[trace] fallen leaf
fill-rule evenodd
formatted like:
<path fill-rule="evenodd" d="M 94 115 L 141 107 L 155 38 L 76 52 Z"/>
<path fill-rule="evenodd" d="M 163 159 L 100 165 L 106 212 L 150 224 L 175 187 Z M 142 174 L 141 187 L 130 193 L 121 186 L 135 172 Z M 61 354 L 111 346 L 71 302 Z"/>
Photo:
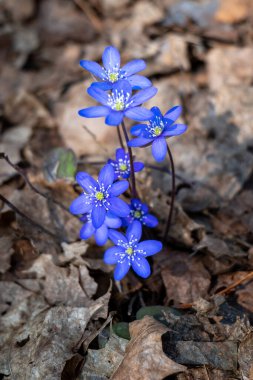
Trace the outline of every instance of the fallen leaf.
<path fill-rule="evenodd" d="M 89 376 L 95 377 L 96 375 L 100 379 L 109 379 L 113 373 L 117 369 L 124 357 L 125 352 L 128 340 L 121 338 L 114 334 L 112 334 L 104 348 L 97 350 L 93 350 L 89 349 L 87 353 L 87 358 L 84 366 L 80 375 L 79 374 L 78 380 L 88 380 Z"/>
<path fill-rule="evenodd" d="M 253 378 L 253 333 L 251 330 L 245 337 L 242 342 L 240 342 L 238 350 L 238 361 L 240 369 L 241 377 L 242 375 L 243 380 L 252 380 Z"/>
<path fill-rule="evenodd" d="M 194 301 L 200 297 L 205 297 L 207 296 L 211 281 L 209 272 L 204 267 L 199 257 L 190 257 L 189 255 L 177 252 L 171 252 L 170 255 L 167 266 L 163 269 L 161 273 L 166 292 L 168 302 L 173 300 L 175 304 L 184 303 L 189 303 Z"/>
<path fill-rule="evenodd" d="M 152 380 L 154 379 L 161 380 L 165 377 L 176 373 L 185 371 L 186 367 L 178 364 L 167 357 L 163 351 L 161 337 L 168 329 L 163 325 L 156 321 L 152 317 L 146 316 L 141 320 L 135 321 L 130 324 L 130 331 L 131 339 L 126 349 L 125 357 L 116 371 L 111 378 L 113 380 L 121 380 L 119 379 L 129 380 L 133 378 L 133 373 L 136 380 Z"/>

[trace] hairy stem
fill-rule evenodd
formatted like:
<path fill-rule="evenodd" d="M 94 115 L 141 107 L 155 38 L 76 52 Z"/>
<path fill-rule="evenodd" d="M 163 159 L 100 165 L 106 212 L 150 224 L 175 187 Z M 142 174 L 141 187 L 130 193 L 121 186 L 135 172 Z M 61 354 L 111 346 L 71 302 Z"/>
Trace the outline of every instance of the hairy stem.
<path fill-rule="evenodd" d="M 124 148 L 124 146 L 121 134 L 120 127 L 118 124 L 117 128 L 117 132 L 119 141 L 121 148 L 125 149 Z"/>
<path fill-rule="evenodd" d="M 167 150 L 170 162 L 171 168 L 172 179 L 172 183 L 171 200 L 170 209 L 167 222 L 165 229 L 163 238 L 163 242 L 164 244 L 166 243 L 166 239 L 169 231 L 172 219 L 174 207 L 175 195 L 175 168 L 172 154 L 168 145 L 167 146 Z"/>
<path fill-rule="evenodd" d="M 133 157 L 132 150 L 128 145 L 129 140 L 125 124 L 124 125 L 124 121 L 122 121 L 121 126 L 122 124 L 122 128 L 126 142 L 127 147 L 130 161 L 131 178 L 132 188 L 132 194 L 133 198 L 136 198 L 137 196 L 136 185 L 134 169 Z"/>

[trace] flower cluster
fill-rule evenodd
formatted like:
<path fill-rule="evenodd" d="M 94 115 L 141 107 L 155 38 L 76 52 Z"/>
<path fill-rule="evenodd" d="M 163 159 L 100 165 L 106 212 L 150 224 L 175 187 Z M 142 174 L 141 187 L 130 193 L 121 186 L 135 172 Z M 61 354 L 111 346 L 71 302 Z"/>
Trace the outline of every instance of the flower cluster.
<path fill-rule="evenodd" d="M 79 116 L 90 118 L 105 117 L 105 124 L 112 126 L 117 126 L 121 148 L 116 149 L 115 159 L 109 159 L 100 172 L 97 181 L 86 172 L 78 172 L 76 178 L 77 182 L 82 189 L 82 193 L 71 203 L 70 210 L 73 214 L 78 215 L 83 223 L 80 233 L 80 239 L 87 239 L 94 235 L 97 245 L 105 245 L 109 239 L 114 245 L 106 250 L 104 256 L 105 263 L 115 265 L 114 278 L 119 281 L 125 276 L 131 267 L 140 277 L 147 278 L 151 272 L 147 257 L 158 253 L 162 248 L 162 242 L 155 240 L 140 241 L 143 228 L 155 228 L 158 223 L 157 217 L 149 213 L 148 206 L 142 202 L 136 189 L 135 173 L 140 172 L 144 167 L 144 163 L 133 161 L 132 147 L 143 147 L 152 145 L 152 154 L 156 161 L 161 161 L 165 159 L 168 148 L 166 138 L 185 133 L 187 126 L 176 122 L 182 111 L 181 106 L 174 106 L 163 115 L 158 107 L 154 107 L 149 110 L 142 105 L 157 93 L 157 89 L 153 86 L 149 79 L 137 73 L 145 69 L 146 65 L 144 61 L 140 59 L 132 60 L 121 67 L 121 59 L 119 51 L 114 47 L 110 46 L 105 48 L 102 57 L 103 66 L 94 61 L 82 60 L 79 64 L 94 76 L 95 80 L 87 90 L 88 94 L 101 104 L 79 110 Z M 124 121 L 125 117 L 141 123 L 133 126 L 130 131 L 135 138 L 129 141 Z M 131 196 L 130 205 L 119 197 L 125 193 Z M 120 136 L 120 124 L 125 138 L 125 147 Z M 126 228 L 125 234 L 116 230 Z"/>

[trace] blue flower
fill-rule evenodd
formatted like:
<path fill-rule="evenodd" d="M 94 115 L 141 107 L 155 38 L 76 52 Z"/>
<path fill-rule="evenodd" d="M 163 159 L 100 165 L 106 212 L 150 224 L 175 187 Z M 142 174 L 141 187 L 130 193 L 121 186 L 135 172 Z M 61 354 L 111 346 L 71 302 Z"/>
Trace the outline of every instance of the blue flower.
<path fill-rule="evenodd" d="M 128 228 L 125 235 L 115 230 L 109 230 L 109 237 L 115 245 L 105 251 L 104 260 L 106 264 L 116 264 L 114 275 L 115 280 L 119 281 L 125 276 L 131 267 L 141 277 L 146 278 L 151 274 L 150 266 L 146 258 L 159 252 L 162 248 L 162 243 L 155 240 L 147 240 L 139 243 L 142 233 L 141 223 L 134 221 Z"/>
<path fill-rule="evenodd" d="M 122 148 L 118 148 L 116 151 L 116 160 L 108 159 L 108 164 L 112 165 L 114 169 L 115 173 L 114 181 L 115 180 L 119 179 L 117 178 L 122 178 L 126 179 L 130 177 L 131 169 L 129 154 L 125 152 L 126 151 Z M 144 164 L 141 162 L 135 162 L 133 163 L 134 167 L 134 172 L 138 172 L 142 170 L 144 168 Z"/>
<path fill-rule="evenodd" d="M 79 219 L 85 223 L 81 229 L 80 232 L 80 238 L 85 240 L 89 238 L 94 234 L 95 239 L 97 244 L 100 246 L 104 245 L 108 239 L 108 234 L 109 228 L 120 228 L 122 224 L 122 222 L 120 218 L 115 216 L 109 212 L 105 215 L 105 220 L 103 224 L 97 230 L 93 225 L 91 215 L 91 213 L 86 214 Z"/>
<path fill-rule="evenodd" d="M 183 124 L 173 124 L 180 115 L 182 110 L 182 106 L 175 106 L 166 112 L 164 116 L 162 114 L 159 108 L 155 107 L 151 108 L 153 115 L 147 124 L 143 124 L 135 125 L 131 130 L 132 135 L 139 136 L 131 141 L 127 144 L 131 147 L 139 147 L 146 146 L 152 144 L 152 154 L 156 161 L 161 161 L 165 158 L 167 151 L 167 144 L 165 139 L 173 136 L 182 134 L 187 130 L 187 126 Z"/>
<path fill-rule="evenodd" d="M 131 85 L 132 89 L 141 89 L 149 87 L 153 84 L 145 77 L 140 75 L 136 75 L 136 73 L 145 69 L 146 68 L 146 64 L 143 60 L 137 59 L 129 62 L 120 69 L 120 53 L 114 46 L 109 46 L 105 48 L 102 56 L 103 66 L 105 67 L 101 67 L 98 63 L 91 61 L 85 60 L 81 60 L 80 64 L 83 68 L 92 73 L 95 77 L 99 78 L 103 82 L 95 82 L 91 85 L 104 90 L 108 90 L 112 89 L 115 83 L 122 79 L 127 79 Z"/>
<path fill-rule="evenodd" d="M 127 180 L 118 181 L 114 183 L 114 170 L 111 165 L 107 164 L 101 170 L 98 177 L 98 181 L 92 178 L 88 173 L 82 172 L 77 173 L 76 179 L 79 185 L 84 189 L 84 193 L 73 201 L 70 207 L 70 211 L 74 214 L 82 214 L 91 213 L 91 218 L 94 229 L 97 229 L 103 225 L 107 212 L 109 211 L 115 215 L 121 217 L 126 217 L 130 211 L 129 206 L 122 200 L 118 198 L 119 195 L 126 191 L 129 185 Z"/>
<path fill-rule="evenodd" d="M 109 125 L 115 126 L 120 124 L 125 116 L 136 121 L 142 121 L 147 120 L 153 116 L 152 112 L 141 106 L 140 105 L 155 95 L 157 91 L 156 87 L 151 87 L 142 90 L 132 96 L 132 88 L 128 81 L 124 80 L 119 80 L 112 90 L 110 94 L 100 89 L 93 86 L 89 87 L 87 93 L 103 105 L 101 106 L 95 106 L 86 108 L 79 111 L 79 116 L 90 118 L 106 116 L 105 123 Z"/>
<path fill-rule="evenodd" d="M 123 218 L 123 221 L 124 225 L 128 225 L 132 223 L 136 220 L 140 222 L 142 224 L 148 227 L 153 228 L 157 226 L 158 222 L 157 218 L 148 212 L 148 206 L 144 203 L 143 203 L 138 199 L 133 199 L 131 200 L 130 209 L 130 214 L 125 218 Z"/>

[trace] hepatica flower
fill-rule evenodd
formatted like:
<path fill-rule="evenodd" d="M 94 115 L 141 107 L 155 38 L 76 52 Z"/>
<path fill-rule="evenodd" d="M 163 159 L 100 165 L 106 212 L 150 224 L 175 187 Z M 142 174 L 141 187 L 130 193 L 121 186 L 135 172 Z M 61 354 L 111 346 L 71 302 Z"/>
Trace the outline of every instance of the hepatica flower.
<path fill-rule="evenodd" d="M 80 232 L 80 238 L 85 240 L 89 238 L 94 234 L 95 239 L 97 244 L 100 246 L 104 245 L 108 239 L 108 234 L 109 228 L 120 228 L 122 224 L 122 222 L 120 218 L 113 215 L 112 213 L 108 212 L 105 217 L 104 223 L 97 230 L 93 225 L 91 215 L 91 213 L 86 214 L 82 217 L 79 219 L 85 223 L 81 229 Z"/>
<path fill-rule="evenodd" d="M 132 223 L 137 220 L 138 221 L 142 224 L 148 227 L 153 228 L 157 226 L 158 222 L 157 218 L 151 214 L 149 213 L 148 206 L 144 203 L 143 203 L 138 199 L 132 199 L 131 202 L 130 207 L 130 211 L 129 215 L 125 218 L 124 217 L 123 222 L 126 226 Z"/>
<path fill-rule="evenodd" d="M 115 173 L 115 178 L 113 179 L 117 180 L 118 178 L 122 178 L 126 179 L 130 177 L 131 171 L 130 161 L 129 154 L 122 148 L 118 148 L 116 151 L 116 160 L 108 159 L 108 163 L 113 166 Z M 142 170 L 144 168 L 144 164 L 141 162 L 135 162 L 133 163 L 134 167 L 134 172 L 138 172 Z"/>
<path fill-rule="evenodd" d="M 140 277 L 146 278 L 151 274 L 150 266 L 146 258 L 159 252 L 162 248 L 162 243 L 155 240 L 147 240 L 139 243 L 142 233 L 142 229 L 141 225 L 138 221 L 134 221 L 128 228 L 125 235 L 115 230 L 110 230 L 109 237 L 115 245 L 105 251 L 104 258 L 105 263 L 110 264 L 116 264 L 114 275 L 115 280 L 119 281 L 125 276 L 131 267 Z"/>
<path fill-rule="evenodd" d="M 97 229 L 101 227 L 105 221 L 106 215 L 108 211 L 119 217 L 126 217 L 130 211 L 129 206 L 122 200 L 118 198 L 119 195 L 126 191 L 129 185 L 125 180 L 114 182 L 114 170 L 111 165 L 107 164 L 100 171 L 97 181 L 88 174 L 89 173 L 81 172 L 77 173 L 76 179 L 79 185 L 84 189 L 84 193 L 73 201 L 70 207 L 70 211 L 74 214 L 82 214 L 91 213 L 91 220 L 94 228 Z"/>
<path fill-rule="evenodd" d="M 121 68 L 120 67 L 121 60 L 119 51 L 113 46 L 109 46 L 105 48 L 102 57 L 103 67 L 97 63 L 92 61 L 84 60 L 80 60 L 80 65 L 85 69 L 93 74 L 96 78 L 100 79 L 100 82 L 95 82 L 91 85 L 98 88 L 104 90 L 108 90 L 112 89 L 117 82 L 122 79 L 127 79 L 131 85 L 132 88 L 137 89 L 141 89 L 146 88 L 151 86 L 151 82 L 145 77 L 140 75 L 136 75 L 136 73 L 145 69 L 146 67 L 144 60 L 139 59 L 133 60 L 129 62 Z"/>
<path fill-rule="evenodd" d="M 134 136 L 139 136 L 131 141 L 127 144 L 131 147 L 139 147 L 146 146 L 152 144 L 152 154 L 156 161 L 161 161 L 165 158 L 167 151 L 167 147 L 166 138 L 182 134 L 187 130 L 187 126 L 183 124 L 175 124 L 175 122 L 180 115 L 182 110 L 182 106 L 175 106 L 166 112 L 164 116 L 162 114 L 159 108 L 155 107 L 151 108 L 153 115 L 149 120 L 147 124 L 140 124 L 132 127 L 131 132 Z"/>
<path fill-rule="evenodd" d="M 152 112 L 141 106 L 140 105 L 155 95 L 157 91 L 156 87 L 151 87 L 144 89 L 133 95 L 132 94 L 132 88 L 128 81 L 124 80 L 119 80 L 112 90 L 111 93 L 109 93 L 93 86 L 89 87 L 87 91 L 89 95 L 102 104 L 102 106 L 95 106 L 86 108 L 79 111 L 79 115 L 83 117 L 92 118 L 101 117 L 105 116 L 105 123 L 109 125 L 115 126 L 120 124 L 125 116 L 136 121 L 142 121 L 147 120 L 153 116 Z"/>

